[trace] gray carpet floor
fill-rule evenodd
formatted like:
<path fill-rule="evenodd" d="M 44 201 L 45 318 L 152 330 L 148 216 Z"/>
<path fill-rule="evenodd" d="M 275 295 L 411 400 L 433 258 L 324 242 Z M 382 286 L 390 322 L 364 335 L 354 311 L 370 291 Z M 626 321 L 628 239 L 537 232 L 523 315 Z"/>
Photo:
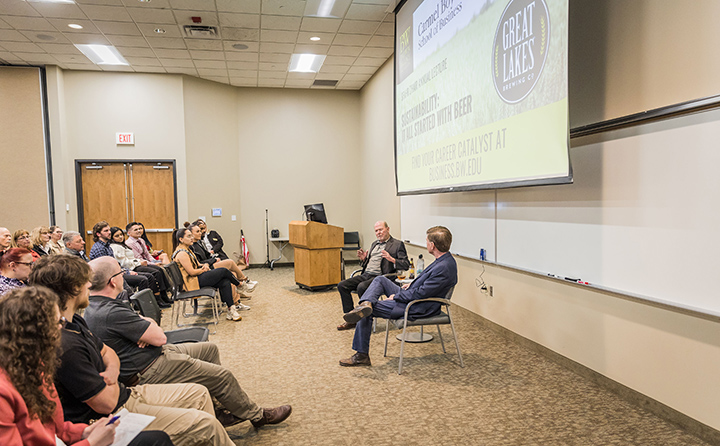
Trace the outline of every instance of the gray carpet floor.
<path fill-rule="evenodd" d="M 256 430 L 246 421 L 227 430 L 237 445 L 517 445 L 701 445 L 707 443 L 541 356 L 506 339 L 484 326 L 480 317 L 456 306 L 454 315 L 465 366 L 461 369 L 448 326 L 442 327 L 448 353 L 443 355 L 438 337 L 426 344 L 406 344 L 403 375 L 397 374 L 400 343 L 393 338 L 400 331 L 392 330 L 387 357 L 383 357 L 385 322 L 378 322 L 378 331 L 371 340 L 372 367 L 339 367 L 338 360 L 351 355 L 352 331 L 338 332 L 335 327 L 343 321 L 338 291 L 312 292 L 302 290 L 294 283 L 293 268 L 280 267 L 273 270 L 256 268 L 246 271 L 251 278 L 260 282 L 240 322 L 226 321 L 223 314 L 211 341 L 220 346 L 223 364 L 229 368 L 252 399 L 265 408 L 290 403 L 294 412 L 285 423 Z M 165 310 L 164 326 L 169 329 L 169 310 Z"/>

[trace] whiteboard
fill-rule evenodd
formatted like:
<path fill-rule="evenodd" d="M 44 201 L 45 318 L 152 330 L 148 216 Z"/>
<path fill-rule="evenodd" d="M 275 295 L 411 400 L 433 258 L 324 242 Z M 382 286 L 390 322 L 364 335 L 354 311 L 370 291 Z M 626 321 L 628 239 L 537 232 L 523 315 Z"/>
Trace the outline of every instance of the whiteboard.
<path fill-rule="evenodd" d="M 708 314 L 720 315 L 720 293 L 714 279 L 720 271 L 720 110 L 718 110 L 573 140 L 571 151 L 575 184 L 498 190 L 496 203 L 491 193 L 466 195 L 456 201 L 451 193 L 440 196 L 402 197 L 402 236 L 418 237 L 418 228 L 444 220 L 454 235 L 453 251 L 477 259 L 476 249 L 496 237 L 489 260 L 538 273 L 578 278 L 593 285 Z M 497 216 L 493 218 L 492 207 L 496 207 Z"/>

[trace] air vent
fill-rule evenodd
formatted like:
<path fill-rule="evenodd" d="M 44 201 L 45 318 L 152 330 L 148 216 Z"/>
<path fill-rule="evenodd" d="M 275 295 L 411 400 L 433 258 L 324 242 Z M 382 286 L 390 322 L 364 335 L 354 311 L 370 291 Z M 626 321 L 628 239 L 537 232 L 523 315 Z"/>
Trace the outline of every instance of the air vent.
<path fill-rule="evenodd" d="M 187 37 L 194 38 L 214 39 L 219 37 L 218 29 L 214 26 L 192 25 L 184 25 L 183 28 Z"/>
<path fill-rule="evenodd" d="M 338 84 L 338 80 L 329 80 L 317 79 L 313 82 L 312 86 L 315 87 L 334 87 Z"/>

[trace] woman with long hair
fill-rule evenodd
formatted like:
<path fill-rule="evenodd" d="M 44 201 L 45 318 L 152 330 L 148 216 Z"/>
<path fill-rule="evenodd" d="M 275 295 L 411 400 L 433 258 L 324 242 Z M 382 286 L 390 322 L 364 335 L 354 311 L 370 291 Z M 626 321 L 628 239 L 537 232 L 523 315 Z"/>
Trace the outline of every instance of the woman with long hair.
<path fill-rule="evenodd" d="M 31 231 L 30 238 L 33 245 L 33 250 L 40 256 L 44 256 L 49 254 L 48 247 L 51 237 L 49 228 L 45 226 L 40 226 L 35 228 Z"/>
<path fill-rule="evenodd" d="M 150 286 L 154 293 L 158 304 L 162 308 L 169 308 L 171 304 L 167 297 L 167 291 L 169 288 L 164 272 L 161 267 L 149 263 L 145 260 L 136 259 L 132 249 L 125 242 L 124 231 L 118 227 L 110 227 L 110 246 L 113 251 L 115 259 L 119 262 L 122 268 L 145 275 L 149 280 Z"/>
<path fill-rule="evenodd" d="M 195 238 L 190 230 L 182 228 L 173 233 L 174 249 L 172 260 L 177 263 L 181 271 L 186 291 L 196 290 L 202 287 L 211 287 L 219 289 L 221 298 L 228 308 L 227 319 L 237 321 L 243 319 L 234 303 L 233 285 L 240 285 L 238 280 L 227 268 L 216 268 L 211 270 L 209 264 L 200 264 L 197 258 L 190 248 L 195 242 Z"/>
<path fill-rule="evenodd" d="M 11 247 L 16 248 L 23 248 L 31 251 L 32 257 L 34 262 L 40 258 L 40 256 L 37 252 L 33 250 L 34 246 L 31 240 L 30 234 L 27 230 L 23 229 L 19 229 L 14 232 L 12 238 Z"/>

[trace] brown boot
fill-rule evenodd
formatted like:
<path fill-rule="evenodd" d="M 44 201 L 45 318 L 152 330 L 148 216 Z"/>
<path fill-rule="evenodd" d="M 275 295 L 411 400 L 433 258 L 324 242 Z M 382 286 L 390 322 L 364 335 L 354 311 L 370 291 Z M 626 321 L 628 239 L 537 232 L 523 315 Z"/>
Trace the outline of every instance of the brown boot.
<path fill-rule="evenodd" d="M 364 366 L 371 366 L 371 361 L 368 354 L 358 352 L 349 358 L 338 361 L 340 365 L 345 367 Z"/>
<path fill-rule="evenodd" d="M 261 419 L 256 421 L 251 421 L 252 425 L 256 428 L 262 427 L 267 424 L 277 424 L 282 422 L 289 417 L 292 412 L 292 407 L 289 405 L 285 405 L 274 408 L 263 408 L 263 415 Z"/>

